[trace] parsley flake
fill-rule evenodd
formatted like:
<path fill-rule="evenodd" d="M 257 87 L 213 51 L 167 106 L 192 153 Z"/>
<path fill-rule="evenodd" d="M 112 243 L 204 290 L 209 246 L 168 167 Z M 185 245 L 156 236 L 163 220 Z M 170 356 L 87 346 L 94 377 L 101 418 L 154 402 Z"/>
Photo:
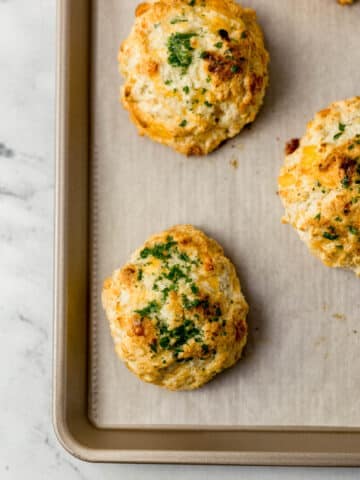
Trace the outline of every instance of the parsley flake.
<path fill-rule="evenodd" d="M 354 235 L 358 235 L 359 234 L 359 230 L 355 227 L 351 225 L 351 226 L 348 227 L 349 232 Z"/>
<path fill-rule="evenodd" d="M 198 34 L 190 32 L 186 33 L 181 33 L 177 32 L 172 34 L 169 38 L 167 43 L 168 51 L 168 63 L 174 67 L 181 67 L 184 74 L 192 62 L 193 57 L 192 53 L 194 49 L 189 41 Z"/>
<path fill-rule="evenodd" d="M 327 239 L 332 241 L 338 239 L 339 237 L 340 236 L 334 233 L 326 232 L 323 233 L 323 238 Z"/>

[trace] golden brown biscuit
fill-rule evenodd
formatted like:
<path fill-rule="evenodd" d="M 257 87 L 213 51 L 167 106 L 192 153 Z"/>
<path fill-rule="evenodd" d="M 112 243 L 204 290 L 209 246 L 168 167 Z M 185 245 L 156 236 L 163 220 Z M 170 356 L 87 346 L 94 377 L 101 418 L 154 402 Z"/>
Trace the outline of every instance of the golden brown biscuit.
<path fill-rule="evenodd" d="M 182 153 L 189 155 L 200 155 L 209 153 L 225 140 L 234 136 L 247 124 L 253 121 L 262 103 L 268 80 L 268 54 L 264 47 L 263 36 L 253 10 L 243 8 L 231 0 L 162 0 L 143 4 L 137 7 L 135 24 L 129 36 L 121 46 L 119 54 L 120 69 L 126 79 L 121 96 L 123 104 L 141 133 Z"/>
<path fill-rule="evenodd" d="M 294 140 L 288 144 L 287 156 L 279 178 L 279 192 L 286 210 L 283 221 L 292 225 L 314 254 L 322 260 L 327 266 L 349 268 L 360 276 L 360 96 L 343 101 L 335 102 L 315 116 L 314 120 L 308 124 L 306 134 L 300 141 Z"/>
<path fill-rule="evenodd" d="M 152 237 L 132 255 L 131 261 L 105 281 L 102 296 L 103 305 L 108 318 L 117 353 L 131 371 L 143 380 L 173 390 L 190 390 L 200 387 L 223 370 L 235 364 L 240 357 L 247 338 L 247 327 L 246 320 L 248 306 L 241 292 L 239 281 L 233 264 L 227 259 L 218 243 L 190 225 L 179 225 Z"/>

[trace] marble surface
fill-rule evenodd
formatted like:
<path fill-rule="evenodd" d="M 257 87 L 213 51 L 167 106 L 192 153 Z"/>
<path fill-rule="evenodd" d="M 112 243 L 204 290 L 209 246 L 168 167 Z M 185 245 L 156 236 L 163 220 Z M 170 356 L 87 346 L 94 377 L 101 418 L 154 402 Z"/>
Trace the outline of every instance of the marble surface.
<path fill-rule="evenodd" d="M 0 345 L 0 479 L 64 479 L 71 480 L 90 479 L 167 479 L 171 476 L 175 479 L 273 479 L 354 479 L 360 477 L 360 469 L 302 469 L 150 466 L 118 465 L 95 465 L 83 463 L 69 456 L 58 444 L 52 429 L 50 408 L 51 390 L 51 369 L 53 218 L 54 157 L 55 27 L 55 0 L 0 0 L 0 228 Z"/>

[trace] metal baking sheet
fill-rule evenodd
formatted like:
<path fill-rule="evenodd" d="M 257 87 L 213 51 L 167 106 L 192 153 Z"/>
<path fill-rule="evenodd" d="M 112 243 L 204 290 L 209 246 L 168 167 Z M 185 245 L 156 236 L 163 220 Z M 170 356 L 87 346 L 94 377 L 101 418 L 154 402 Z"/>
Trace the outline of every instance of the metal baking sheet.
<path fill-rule="evenodd" d="M 130 0 L 59 1 L 59 47 L 56 266 L 56 303 L 54 385 L 54 422 L 59 438 L 72 453 L 89 460 L 217 463 L 288 464 L 360 464 L 358 432 L 360 417 L 357 401 L 359 390 L 359 282 L 352 273 L 327 269 L 311 257 L 294 232 L 280 224 L 282 208 L 276 194 L 276 177 L 283 158 L 283 144 L 288 138 L 301 135 L 312 114 L 332 101 L 357 94 L 360 35 L 356 28 L 360 15 L 360 5 L 345 9 L 330 1 L 248 0 L 246 5 L 256 8 L 271 56 L 271 83 L 263 109 L 253 126 L 207 158 L 185 158 L 138 135 L 117 101 L 120 81 L 116 60 L 118 46 L 132 25 L 135 2 Z M 151 234 L 177 223 L 193 223 L 218 240 L 235 263 L 250 306 L 250 339 L 245 360 L 199 391 L 183 393 L 168 392 L 136 380 L 115 357 L 107 324 L 99 302 L 103 278 L 128 259 L 129 254 Z"/>

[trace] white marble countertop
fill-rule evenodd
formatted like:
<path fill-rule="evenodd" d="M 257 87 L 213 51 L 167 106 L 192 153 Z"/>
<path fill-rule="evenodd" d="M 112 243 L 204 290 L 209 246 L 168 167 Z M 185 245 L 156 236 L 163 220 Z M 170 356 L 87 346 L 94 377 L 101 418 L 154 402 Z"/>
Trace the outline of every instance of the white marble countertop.
<path fill-rule="evenodd" d="M 300 479 L 307 478 L 328 480 L 360 477 L 360 469 L 298 469 L 219 467 L 181 467 L 171 466 L 97 465 L 83 463 L 71 457 L 59 445 L 54 435 L 51 422 L 51 371 L 52 291 L 54 152 L 55 34 L 55 0 L 0 0 L 0 103 L 1 107 L 0 126 L 0 308 L 1 327 L 0 372 L 0 479 L 65 479 L 70 480 L 91 479 L 169 479 L 191 478 L 196 479 Z"/>

